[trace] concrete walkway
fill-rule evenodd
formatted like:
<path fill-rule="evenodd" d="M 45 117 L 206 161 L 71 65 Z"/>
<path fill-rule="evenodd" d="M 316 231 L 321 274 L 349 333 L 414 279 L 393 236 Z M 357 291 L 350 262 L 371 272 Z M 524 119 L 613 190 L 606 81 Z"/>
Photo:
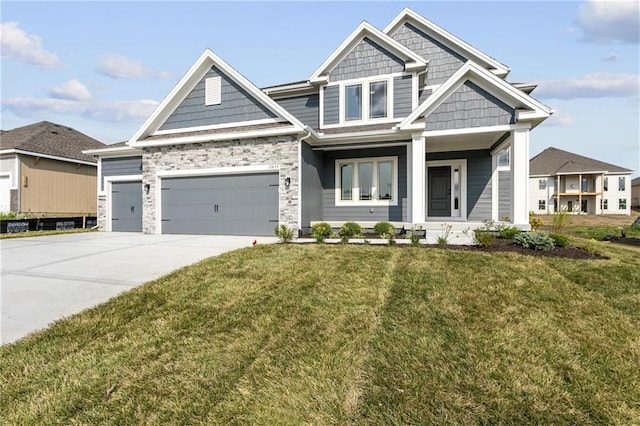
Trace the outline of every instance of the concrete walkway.
<path fill-rule="evenodd" d="M 0 340 L 2 344 L 13 342 L 58 320 L 99 304 L 123 292 L 171 272 L 176 269 L 228 251 L 250 246 L 255 238 L 231 236 L 157 235 L 146 235 L 135 233 L 114 233 L 94 232 L 87 233 L 0 240 L 1 313 Z M 277 238 L 257 237 L 258 244 L 274 243 Z"/>

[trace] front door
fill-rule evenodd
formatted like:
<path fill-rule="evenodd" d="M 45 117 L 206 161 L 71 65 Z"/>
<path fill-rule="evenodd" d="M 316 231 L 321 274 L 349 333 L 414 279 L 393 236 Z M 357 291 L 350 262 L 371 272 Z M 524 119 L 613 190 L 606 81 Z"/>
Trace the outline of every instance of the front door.
<path fill-rule="evenodd" d="M 451 217 L 451 166 L 443 166 L 441 167 L 428 167 L 428 217 Z"/>

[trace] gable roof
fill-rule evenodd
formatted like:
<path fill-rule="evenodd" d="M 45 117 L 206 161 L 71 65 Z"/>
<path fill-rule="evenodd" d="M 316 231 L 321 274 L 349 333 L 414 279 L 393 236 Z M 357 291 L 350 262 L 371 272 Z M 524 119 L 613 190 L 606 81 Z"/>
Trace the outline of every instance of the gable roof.
<path fill-rule="evenodd" d="M 154 134 L 177 107 L 186 97 L 211 68 L 215 66 L 269 110 L 290 123 L 287 129 L 298 132 L 305 132 L 305 126 L 290 113 L 210 50 L 206 49 L 195 63 L 129 141 L 130 146 L 141 146 L 144 139 Z"/>
<path fill-rule="evenodd" d="M 632 179 L 632 186 L 636 186 L 640 185 L 640 177 L 635 177 L 637 178 Z"/>
<path fill-rule="evenodd" d="M 37 123 L 9 130 L 2 130 L 0 134 L 0 150 L 36 155 L 40 154 L 74 162 L 91 163 L 95 165 L 96 161 L 92 156 L 84 154 L 82 150 L 105 148 L 104 144 L 70 127 L 46 121 Z"/>
<path fill-rule="evenodd" d="M 517 116 L 518 120 L 533 120 L 535 125 L 547 118 L 553 113 L 553 109 L 541 103 L 494 74 L 472 62 L 468 61 L 397 126 L 402 129 L 407 129 L 421 116 L 427 116 L 449 97 L 462 85 L 469 80 L 473 81 L 498 98 L 514 105 L 516 109 L 520 109 Z"/>
<path fill-rule="evenodd" d="M 572 174 L 597 172 L 602 173 L 631 173 L 632 171 L 628 169 L 597 160 L 552 147 L 544 150 L 530 160 L 530 176 L 538 176 L 562 174 Z"/>
<path fill-rule="evenodd" d="M 493 73 L 501 77 L 506 77 L 510 70 L 509 67 L 489 56 L 432 22 L 410 9 L 406 8 L 385 28 L 384 33 L 391 35 L 406 23 L 408 22 L 415 26 L 424 32 L 452 49 L 468 59 L 477 63 L 488 69 Z"/>
<path fill-rule="evenodd" d="M 343 42 L 315 71 L 309 79 L 310 83 L 321 83 L 327 80 L 326 74 L 332 70 L 356 45 L 366 38 L 378 44 L 405 61 L 405 68 L 407 71 L 424 69 L 428 61 L 423 58 L 400 43 L 394 40 L 386 34 L 365 21 L 363 21 Z"/>

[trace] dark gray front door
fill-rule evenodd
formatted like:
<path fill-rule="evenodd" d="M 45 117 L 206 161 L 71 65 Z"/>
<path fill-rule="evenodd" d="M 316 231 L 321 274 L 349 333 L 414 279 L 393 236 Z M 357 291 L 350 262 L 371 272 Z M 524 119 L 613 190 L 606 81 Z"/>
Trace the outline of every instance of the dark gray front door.
<path fill-rule="evenodd" d="M 111 186 L 111 199 L 112 205 L 111 226 L 111 230 L 117 232 L 142 232 L 142 184 L 139 180 L 129 182 L 113 182 Z"/>
<path fill-rule="evenodd" d="M 169 234 L 204 234 L 274 236 L 274 227 L 278 224 L 279 212 L 278 173 L 257 173 L 259 174 L 226 175 L 168 178 L 162 179 L 161 191 L 162 233 Z"/>
<path fill-rule="evenodd" d="M 444 166 L 442 167 L 428 167 L 428 217 L 451 217 L 451 166 Z"/>

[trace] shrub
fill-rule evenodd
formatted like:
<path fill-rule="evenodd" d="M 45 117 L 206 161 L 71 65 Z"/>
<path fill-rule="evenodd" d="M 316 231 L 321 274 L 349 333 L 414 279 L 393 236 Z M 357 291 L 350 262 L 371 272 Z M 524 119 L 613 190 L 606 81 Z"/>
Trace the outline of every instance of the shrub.
<path fill-rule="evenodd" d="M 388 222 L 382 221 L 375 224 L 373 230 L 379 237 L 384 238 L 388 238 L 392 237 L 396 234 L 396 230 L 394 226 Z"/>
<path fill-rule="evenodd" d="M 562 211 L 554 213 L 552 219 L 552 233 L 557 234 L 562 234 L 567 226 L 570 222 L 570 216 L 568 215 L 566 210 L 562 210 Z"/>
<path fill-rule="evenodd" d="M 12 220 L 17 218 L 17 213 L 15 212 L 0 212 L 0 220 Z"/>
<path fill-rule="evenodd" d="M 529 223 L 533 231 L 534 230 L 535 231 L 542 227 L 543 223 L 541 219 L 535 216 L 534 212 L 530 212 L 529 215 Z"/>
<path fill-rule="evenodd" d="M 512 239 L 517 235 L 521 233 L 520 229 L 516 227 L 512 226 L 508 227 L 503 227 L 498 230 L 500 238 L 507 239 Z"/>
<path fill-rule="evenodd" d="M 287 226 L 283 224 L 275 227 L 274 230 L 275 235 L 279 238 L 282 243 L 287 243 L 293 240 L 294 236 L 294 230 L 287 227 Z"/>
<path fill-rule="evenodd" d="M 345 222 L 341 227 L 339 231 L 339 234 L 341 237 L 345 237 L 349 238 L 354 237 L 361 235 L 362 230 L 360 226 L 357 223 L 353 222 Z"/>
<path fill-rule="evenodd" d="M 494 241 L 494 235 L 490 231 L 479 229 L 474 230 L 474 238 L 477 243 L 480 247 L 488 247 L 492 245 Z"/>
<path fill-rule="evenodd" d="M 318 243 L 324 242 L 325 238 L 329 237 L 332 233 L 332 227 L 328 223 L 323 222 L 314 224 L 311 228 L 311 233 L 313 238 L 315 238 Z"/>
<path fill-rule="evenodd" d="M 553 234 L 549 234 L 553 241 L 555 247 L 566 247 L 568 244 L 568 239 L 566 236 L 559 234 Z"/>
<path fill-rule="evenodd" d="M 408 234 L 408 238 L 410 239 L 411 243 L 411 245 L 415 247 L 419 246 L 421 238 L 420 234 L 412 232 Z"/>
<path fill-rule="evenodd" d="M 515 236 L 513 240 L 515 244 L 519 245 L 525 248 L 529 248 L 535 250 L 548 251 L 554 249 L 554 241 L 548 233 L 540 232 L 532 232 L 528 233 L 522 233 Z"/>

